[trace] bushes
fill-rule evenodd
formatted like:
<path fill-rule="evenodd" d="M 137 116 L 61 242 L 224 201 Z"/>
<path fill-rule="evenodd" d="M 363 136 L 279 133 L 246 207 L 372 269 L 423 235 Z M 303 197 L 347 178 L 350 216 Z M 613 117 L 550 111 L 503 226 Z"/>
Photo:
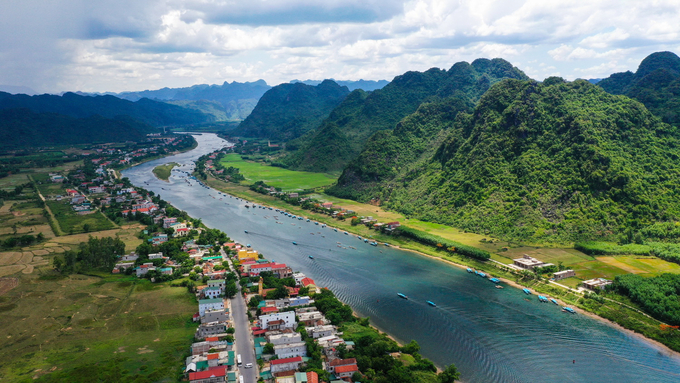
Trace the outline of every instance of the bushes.
<path fill-rule="evenodd" d="M 631 244 L 623 245 L 607 242 L 594 242 L 579 242 L 574 245 L 575 249 L 592 256 L 597 255 L 627 255 L 629 254 L 634 255 L 651 255 L 652 248 L 647 245 Z"/>
<path fill-rule="evenodd" d="M 417 241 L 424 244 L 445 249 L 448 251 L 458 253 L 462 255 L 480 260 L 485 261 L 490 259 L 490 253 L 486 251 L 454 241 L 453 241 L 415 229 L 403 226 L 400 226 L 398 232 L 399 234 Z"/>

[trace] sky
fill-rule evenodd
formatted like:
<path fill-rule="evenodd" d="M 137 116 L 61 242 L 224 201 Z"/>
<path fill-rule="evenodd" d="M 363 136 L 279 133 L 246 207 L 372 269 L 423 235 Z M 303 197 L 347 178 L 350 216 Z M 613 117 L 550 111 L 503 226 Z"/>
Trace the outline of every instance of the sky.
<path fill-rule="evenodd" d="M 653 52 L 668 50 L 680 54 L 680 0 L 567 0 L 262 0 L 1 0 L 0 10 L 0 85 L 28 86 L 38 92 L 56 93 L 64 91 L 117 92 L 265 79 L 271 86 L 295 79 L 388 80 L 409 70 L 423 71 L 433 67 L 447 69 L 459 61 L 472 61 L 477 58 L 504 58 L 536 80 L 556 75 L 569 79 L 606 77 L 612 73 L 636 69 L 642 59 Z"/>

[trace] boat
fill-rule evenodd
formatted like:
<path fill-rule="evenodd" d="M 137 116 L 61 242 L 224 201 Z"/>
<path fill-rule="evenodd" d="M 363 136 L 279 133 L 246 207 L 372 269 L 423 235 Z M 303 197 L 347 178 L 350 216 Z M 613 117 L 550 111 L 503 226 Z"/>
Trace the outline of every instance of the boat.
<path fill-rule="evenodd" d="M 370 245 L 375 246 L 379 245 L 378 244 L 377 242 L 371 242 Z"/>
<path fill-rule="evenodd" d="M 293 241 L 292 244 L 297 245 L 297 242 Z"/>
<path fill-rule="evenodd" d="M 558 305 L 558 303 L 555 299 L 551 298 L 550 297 L 550 301 L 556 305 Z"/>
<path fill-rule="evenodd" d="M 486 274 L 482 272 L 479 272 L 478 275 L 483 278 L 486 278 Z"/>
<path fill-rule="evenodd" d="M 315 258 L 311 255 L 309 255 L 310 260 L 311 259 L 313 259 Z"/>
<path fill-rule="evenodd" d="M 466 269 L 468 273 L 473 273 L 473 270 L 472 269 L 468 267 L 467 269 Z"/>
<path fill-rule="evenodd" d="M 247 234 L 248 234 L 248 231 L 246 230 L 243 231 Z"/>
<path fill-rule="evenodd" d="M 335 229 L 333 230 L 336 232 L 339 230 Z"/>
<path fill-rule="evenodd" d="M 368 243 L 368 239 L 364 239 L 362 240 L 366 243 Z"/>
<path fill-rule="evenodd" d="M 384 243 L 384 246 L 389 246 L 389 244 L 388 243 Z"/>
<path fill-rule="evenodd" d="M 435 307 L 437 306 L 434 302 L 430 301 L 426 301 L 428 305 L 429 304 L 431 306 Z"/>
<path fill-rule="evenodd" d="M 405 295 L 401 293 L 396 294 L 401 298 L 406 299 L 407 299 L 409 298 Z"/>
<path fill-rule="evenodd" d="M 496 284 L 500 283 L 500 280 L 496 278 L 490 278 L 489 280 L 492 282 Z"/>
<path fill-rule="evenodd" d="M 314 225 L 319 225 L 319 223 L 317 222 L 313 222 L 316 224 Z"/>
<path fill-rule="evenodd" d="M 523 292 L 528 295 L 531 295 L 532 293 L 529 289 L 525 288 L 523 288 Z"/>
<path fill-rule="evenodd" d="M 561 308 L 563 309 L 563 310 L 569 313 L 576 314 L 576 311 L 573 309 L 569 307 L 565 307 L 567 306 Z"/>
<path fill-rule="evenodd" d="M 539 301 L 544 302 L 548 302 L 548 299 L 545 297 L 541 295 L 538 296 Z"/>
<path fill-rule="evenodd" d="M 350 234 L 349 233 L 345 231 L 344 234 L 346 235 Z"/>
<path fill-rule="evenodd" d="M 245 205 L 245 208 L 250 208 L 250 206 L 249 205 Z"/>
<path fill-rule="evenodd" d="M 310 219 L 307 219 L 306 222 L 310 222 Z"/>

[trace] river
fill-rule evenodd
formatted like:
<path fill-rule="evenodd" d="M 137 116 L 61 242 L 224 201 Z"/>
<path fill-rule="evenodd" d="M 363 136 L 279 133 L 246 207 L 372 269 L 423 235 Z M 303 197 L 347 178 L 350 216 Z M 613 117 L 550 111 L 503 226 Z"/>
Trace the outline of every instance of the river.
<path fill-rule="evenodd" d="M 151 170 L 160 163 L 175 162 L 186 166 L 180 169 L 189 169 L 192 161 L 227 144 L 213 134 L 196 135 L 199 146 L 192 151 L 135 166 L 122 173 L 136 185 L 153 191 L 175 206 L 202 220 L 207 226 L 221 229 L 238 242 L 250 244 L 267 258 L 284 263 L 314 279 L 319 286 L 327 287 L 362 316 L 369 316 L 373 324 L 403 343 L 414 339 L 421 345 L 421 353 L 441 367 L 455 363 L 466 382 L 680 382 L 680 357 L 654 344 L 604 322 L 579 314 L 567 314 L 551 303 L 539 303 L 536 295 L 527 296 L 515 288 L 496 289 L 489 281 L 435 259 L 381 245 L 373 247 L 351 235 L 312 223 L 286 217 L 272 210 L 244 207 L 245 202 L 196 185 L 191 186 L 174 171 L 168 183 L 155 178 Z M 407 294 L 408 300 L 397 298 L 397 292 Z M 427 306 L 426 300 L 434 301 L 438 307 Z"/>

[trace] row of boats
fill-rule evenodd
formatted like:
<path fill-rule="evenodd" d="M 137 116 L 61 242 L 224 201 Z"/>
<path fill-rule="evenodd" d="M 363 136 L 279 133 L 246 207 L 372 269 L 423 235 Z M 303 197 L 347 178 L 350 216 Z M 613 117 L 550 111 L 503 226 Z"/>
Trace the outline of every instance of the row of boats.
<path fill-rule="evenodd" d="M 500 279 L 496 278 L 489 275 L 488 277 L 486 273 L 467 267 L 467 273 L 473 273 L 483 278 L 486 278 L 493 283 L 496 284 L 496 288 L 504 288 L 500 284 Z M 539 294 L 538 298 L 541 303 L 553 302 L 552 303 L 559 306 L 559 302 L 553 298 L 548 298 L 544 296 Z M 563 311 L 574 314 L 577 312 L 573 308 L 566 306 L 562 306 Z M 523 288 L 523 292 L 528 295 L 533 295 L 533 292 L 527 288 Z"/>

